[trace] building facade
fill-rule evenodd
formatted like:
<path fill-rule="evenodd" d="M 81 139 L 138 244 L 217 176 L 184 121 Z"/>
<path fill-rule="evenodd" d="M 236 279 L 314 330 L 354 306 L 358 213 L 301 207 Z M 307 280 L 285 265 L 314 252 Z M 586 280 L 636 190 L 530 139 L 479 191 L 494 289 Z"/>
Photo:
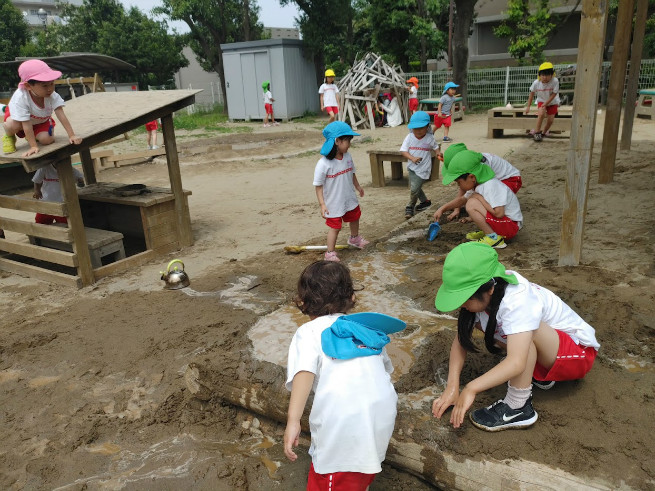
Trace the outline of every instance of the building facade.
<path fill-rule="evenodd" d="M 82 6 L 83 0 L 12 0 L 12 4 L 21 11 L 26 21 L 31 28 L 36 28 L 53 23 L 57 23 L 61 22 L 61 4 L 66 3 L 78 6 Z"/>

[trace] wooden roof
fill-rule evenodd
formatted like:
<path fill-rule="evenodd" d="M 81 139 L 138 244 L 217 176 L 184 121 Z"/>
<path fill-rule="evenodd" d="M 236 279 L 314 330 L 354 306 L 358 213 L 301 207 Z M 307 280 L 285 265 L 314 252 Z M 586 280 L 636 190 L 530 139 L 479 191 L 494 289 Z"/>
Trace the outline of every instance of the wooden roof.
<path fill-rule="evenodd" d="M 194 103 L 195 95 L 201 90 L 170 90 L 172 91 L 110 92 L 88 94 L 66 102 L 65 113 L 71 123 L 76 135 L 84 139 L 81 145 L 70 144 L 63 126 L 57 121 L 55 131 L 56 140 L 52 145 L 40 146 L 40 152 L 27 158 L 20 157 L 28 149 L 27 142 L 23 139 L 17 139 L 17 152 L 10 154 L 0 153 L 0 162 L 21 162 L 26 171 L 31 172 L 50 163 L 72 155 L 85 148 L 89 148 L 134 129 L 148 122 L 172 113 Z"/>

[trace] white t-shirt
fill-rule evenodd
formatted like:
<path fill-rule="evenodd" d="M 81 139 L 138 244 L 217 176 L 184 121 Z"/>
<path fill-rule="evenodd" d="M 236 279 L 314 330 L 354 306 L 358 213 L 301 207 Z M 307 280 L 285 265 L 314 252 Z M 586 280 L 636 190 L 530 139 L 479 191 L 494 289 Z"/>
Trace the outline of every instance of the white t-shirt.
<path fill-rule="evenodd" d="M 432 162 L 431 151 L 440 147 L 435 140 L 433 134 L 428 133 L 420 140 L 416 138 L 411 131 L 405 138 L 400 148 L 400 152 L 407 152 L 411 155 L 417 157 L 421 157 L 421 161 L 417 163 L 408 160 L 408 169 L 412 170 L 419 177 L 425 180 L 430 178 L 432 166 Z"/>
<path fill-rule="evenodd" d="M 530 282 L 519 274 L 508 270 L 507 272 L 515 275 L 519 282 L 517 285 L 508 284 L 496 315 L 497 323 L 494 339 L 506 344 L 506 336 L 513 334 L 537 330 L 542 322 L 569 335 L 576 344 L 599 349 L 600 345 L 596 339 L 594 329 L 556 295 L 548 289 Z M 483 331 L 485 330 L 490 316 L 485 312 L 476 313 L 476 321 L 480 322 Z"/>
<path fill-rule="evenodd" d="M 286 388 L 291 391 L 294 376 L 302 370 L 315 374 L 313 389 L 315 394 L 309 419 L 311 434 L 311 445 L 309 450 L 316 473 L 323 474 L 341 472 L 358 472 L 372 474 L 381 472 L 381 463 L 385 458 L 387 447 L 393 432 L 396 417 L 397 395 L 390 378 L 393 368 L 385 349 L 380 354 L 344 360 L 333 359 L 324 354 L 321 345 L 321 333 L 333 324 L 342 313 L 319 317 L 303 325 L 296 331 L 289 348 Z"/>
<path fill-rule="evenodd" d="M 265 104 L 272 104 L 272 101 L 273 97 L 271 91 L 265 91 L 263 95 L 263 99 Z"/>
<path fill-rule="evenodd" d="M 323 94 L 323 103 L 324 107 L 338 107 L 338 103 L 337 101 L 336 94 L 340 92 L 336 84 L 327 84 L 325 83 L 320 86 L 319 90 L 319 94 Z"/>
<path fill-rule="evenodd" d="M 520 171 L 505 160 L 499 156 L 487 153 L 481 153 L 486 160 L 481 162 L 491 167 L 495 174 L 496 179 L 502 181 L 511 177 L 516 177 L 521 175 Z"/>
<path fill-rule="evenodd" d="M 522 226 L 523 218 L 519 202 L 516 196 L 509 187 L 496 178 L 493 178 L 482 184 L 477 185 L 474 190 L 468 191 L 464 196 L 468 199 L 475 192 L 479 193 L 489 204 L 493 208 L 500 206 L 504 206 L 505 215 L 512 220 L 518 223 L 519 230 Z"/>
<path fill-rule="evenodd" d="M 409 89 L 409 99 L 413 99 L 417 98 L 417 92 L 418 90 L 416 86 L 412 85 Z"/>
<path fill-rule="evenodd" d="M 45 98 L 43 107 L 38 106 L 33 100 L 28 90 L 18 89 L 13 94 L 9 102 L 9 108 L 12 119 L 16 121 L 31 121 L 32 125 L 40 124 L 49 121 L 55 109 L 66 105 L 61 96 L 55 92 L 50 96 Z"/>
<path fill-rule="evenodd" d="M 337 159 L 328 160 L 324 155 L 316 164 L 313 183 L 314 186 L 323 186 L 323 193 L 324 199 L 328 212 L 328 218 L 334 218 L 341 217 L 358 206 L 358 200 L 354 190 L 353 177 L 356 171 L 351 155 L 346 152 L 341 160 Z"/>
<path fill-rule="evenodd" d="M 550 105 L 560 105 L 559 90 L 559 82 L 557 78 L 553 76 L 549 82 L 543 83 L 538 79 L 533 82 L 530 88 L 530 92 L 536 93 L 536 98 L 537 102 L 545 103 L 553 92 L 557 94 L 549 104 Z"/>
<path fill-rule="evenodd" d="M 63 202 L 63 197 L 59 180 L 58 172 L 52 164 L 50 164 L 37 170 L 32 179 L 33 183 L 42 184 L 41 193 L 42 191 L 42 200 L 52 202 Z M 76 180 L 83 179 L 83 174 L 73 166 L 73 173 Z"/>

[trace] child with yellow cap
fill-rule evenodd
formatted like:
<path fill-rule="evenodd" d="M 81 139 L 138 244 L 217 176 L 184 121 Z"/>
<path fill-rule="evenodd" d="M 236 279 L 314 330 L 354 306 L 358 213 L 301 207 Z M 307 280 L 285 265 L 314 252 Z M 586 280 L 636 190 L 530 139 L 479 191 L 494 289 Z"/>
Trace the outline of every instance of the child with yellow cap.
<path fill-rule="evenodd" d="M 538 108 L 538 114 L 535 129 L 530 131 L 530 134 L 536 142 L 542 141 L 542 136 L 549 136 L 549 130 L 553 123 L 554 119 L 558 112 L 558 107 L 560 103 L 559 94 L 559 81 L 554 75 L 554 67 L 552 63 L 548 62 L 543 62 L 538 69 L 538 79 L 533 82 L 530 88 L 530 93 L 525 110 L 525 114 L 528 114 L 534 97 L 536 97 Z M 542 134 L 541 126 L 544 119 L 547 119 Z"/>
<path fill-rule="evenodd" d="M 469 216 L 459 221 L 463 223 L 474 222 L 481 230 L 467 235 L 468 240 L 475 240 L 495 248 L 506 248 L 505 238 L 512 239 L 523 226 L 523 218 L 519 202 L 515 195 L 510 188 L 497 179 L 493 170 L 488 166 L 481 163 L 481 153 L 465 150 L 456 155 L 444 171 L 443 184 L 448 185 L 455 180 L 463 194 L 441 207 L 434 215 L 437 222 L 444 211 L 465 206 Z"/>
<path fill-rule="evenodd" d="M 443 393 L 432 404 L 433 417 L 440 418 L 450 406 L 454 406 L 449 422 L 456 428 L 460 427 L 477 394 L 507 382 L 508 386 L 506 396 L 492 405 L 471 412 L 468 417 L 476 427 L 493 432 L 508 429 L 518 429 L 530 426 L 537 421 L 538 415 L 532 404 L 532 384 L 544 390 L 550 389 L 556 381 L 578 380 L 584 377 L 592 367 L 600 346 L 595 336 L 595 330 L 553 292 L 529 281 L 516 272 L 507 270 L 498 260 L 497 252 L 488 246 L 480 243 L 466 243 L 455 247 L 445 259 L 442 276 L 443 281 L 436 296 L 435 305 L 438 310 L 448 312 L 459 308 L 458 331 L 451 348 L 447 384 Z M 478 352 L 471 335 L 474 328 L 483 331 L 486 349 L 493 353 L 506 352 L 506 356 L 492 369 L 468 382 L 460 393 L 460 377 L 468 352 Z"/>
<path fill-rule="evenodd" d="M 329 123 L 334 122 L 339 111 L 339 90 L 336 84 L 334 84 L 335 72 L 331 69 L 325 70 L 325 81 L 319 88 L 320 105 L 321 111 L 325 110 L 329 116 Z"/>

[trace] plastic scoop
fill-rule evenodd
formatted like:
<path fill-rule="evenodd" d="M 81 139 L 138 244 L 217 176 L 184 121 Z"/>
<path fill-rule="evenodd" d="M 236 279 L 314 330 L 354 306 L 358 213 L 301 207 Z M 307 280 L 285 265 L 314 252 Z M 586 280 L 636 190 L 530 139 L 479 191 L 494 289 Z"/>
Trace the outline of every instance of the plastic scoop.
<path fill-rule="evenodd" d="M 431 223 L 428 229 L 427 236 L 427 241 L 431 241 L 435 240 L 441 229 L 440 223 L 436 222 L 432 222 L 434 223 Z"/>

